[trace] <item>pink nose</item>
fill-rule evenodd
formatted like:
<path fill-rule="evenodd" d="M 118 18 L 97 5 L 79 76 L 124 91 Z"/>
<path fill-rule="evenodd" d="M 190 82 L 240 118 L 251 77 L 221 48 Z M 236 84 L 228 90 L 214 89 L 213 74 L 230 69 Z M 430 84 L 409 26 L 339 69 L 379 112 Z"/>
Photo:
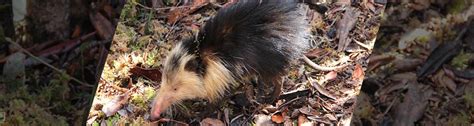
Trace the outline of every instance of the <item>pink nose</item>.
<path fill-rule="evenodd" d="M 158 108 L 154 109 L 156 108 L 153 108 L 150 116 L 150 119 L 154 121 L 155 120 L 159 119 L 160 118 L 161 110 Z"/>

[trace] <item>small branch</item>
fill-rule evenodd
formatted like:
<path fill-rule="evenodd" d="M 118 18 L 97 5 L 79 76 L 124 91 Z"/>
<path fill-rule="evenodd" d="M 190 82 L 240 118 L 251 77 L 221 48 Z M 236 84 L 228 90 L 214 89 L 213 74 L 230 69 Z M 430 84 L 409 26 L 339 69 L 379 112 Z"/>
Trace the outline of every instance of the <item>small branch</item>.
<path fill-rule="evenodd" d="M 157 11 L 166 10 L 176 8 L 181 8 L 192 7 L 190 6 L 184 6 L 170 7 L 156 8 L 154 8 L 148 7 L 139 3 L 134 3 L 137 5 L 145 9 Z"/>
<path fill-rule="evenodd" d="M 91 85 L 81 81 L 78 79 L 74 77 L 69 75 L 63 71 L 59 69 L 48 63 L 40 58 L 35 56 L 31 53 L 25 49 L 20 45 L 9 38 L 5 38 L 6 41 L 18 47 L 21 51 L 25 53 L 34 59 L 38 61 L 61 74 L 68 76 L 70 79 L 82 85 L 88 87 L 92 87 L 90 88 L 95 87 Z"/>
<path fill-rule="evenodd" d="M 349 64 L 339 65 L 341 66 L 329 67 L 321 66 L 315 63 L 308 58 L 309 57 L 304 56 L 303 59 L 308 65 L 317 70 L 326 71 L 331 71 L 343 68 L 347 66 Z"/>
<path fill-rule="evenodd" d="M 188 126 L 190 124 L 188 124 L 184 122 L 179 121 L 167 118 L 162 118 L 156 121 L 150 122 L 153 123 L 158 123 L 162 122 L 160 123 L 167 122 L 172 122 L 182 125 Z"/>
<path fill-rule="evenodd" d="M 232 119 L 231 120 L 229 123 L 229 126 L 231 124 L 238 119 L 244 116 L 242 115 L 244 114 L 239 114 L 241 115 L 238 115 Z"/>

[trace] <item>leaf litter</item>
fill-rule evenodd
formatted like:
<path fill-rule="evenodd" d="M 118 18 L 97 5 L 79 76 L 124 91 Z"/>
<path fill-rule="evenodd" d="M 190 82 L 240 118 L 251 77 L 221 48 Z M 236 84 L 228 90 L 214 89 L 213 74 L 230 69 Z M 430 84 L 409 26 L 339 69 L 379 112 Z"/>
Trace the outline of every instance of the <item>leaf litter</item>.
<path fill-rule="evenodd" d="M 127 3 L 124 7 L 121 20 L 114 35 L 112 46 L 104 68 L 93 105 L 112 103 L 122 106 L 120 110 L 127 111 L 127 117 L 116 114 L 110 117 L 95 115 L 89 115 L 89 124 L 105 122 L 104 120 L 116 120 L 113 122 L 130 122 L 126 124 L 162 124 L 211 125 L 276 124 L 302 124 L 307 125 L 348 123 L 354 107 L 354 98 L 359 92 L 368 58 L 378 30 L 379 22 L 382 18 L 384 5 L 369 0 L 369 1 L 340 4 L 325 2 L 314 3 L 309 1 L 304 4 L 314 9 L 309 9 L 312 28 L 312 50 L 306 54 L 309 58 L 299 61 L 296 65 L 292 66 L 283 88 L 283 94 L 277 102 L 269 107 L 265 105 L 241 104 L 242 93 L 236 93 L 229 99 L 223 99 L 222 105 L 212 111 L 206 107 L 209 103 L 203 100 L 194 100 L 184 101 L 182 105 L 176 106 L 159 121 L 149 122 L 149 114 L 151 99 L 145 98 L 146 94 L 139 89 L 154 89 L 147 91 L 152 94 L 158 89 L 163 59 L 174 44 L 196 33 L 211 16 L 215 15 L 218 9 L 229 5 L 236 1 L 218 0 L 214 1 L 204 0 L 180 3 L 172 0 L 171 5 L 159 0 L 153 0 L 149 3 L 134 1 Z M 119 87 L 127 89 L 135 88 L 138 90 L 129 90 L 131 97 L 124 104 L 110 101 L 115 97 L 121 96 L 125 94 Z M 91 113 L 104 113 L 99 109 L 91 109 Z M 249 92 L 244 90 L 239 88 L 236 92 Z M 356 49 L 360 51 L 349 51 Z"/>

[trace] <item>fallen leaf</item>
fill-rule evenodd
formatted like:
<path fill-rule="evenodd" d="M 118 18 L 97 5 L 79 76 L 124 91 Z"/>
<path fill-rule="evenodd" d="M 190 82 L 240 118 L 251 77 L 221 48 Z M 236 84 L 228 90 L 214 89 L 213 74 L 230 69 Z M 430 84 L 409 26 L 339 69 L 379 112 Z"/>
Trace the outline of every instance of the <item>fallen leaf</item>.
<path fill-rule="evenodd" d="M 73 32 L 72 33 L 71 38 L 76 38 L 80 36 L 82 30 L 81 29 L 80 25 L 76 25 Z"/>
<path fill-rule="evenodd" d="M 405 58 L 403 59 L 398 59 L 393 62 L 394 66 L 392 67 L 399 72 L 403 72 L 416 70 L 417 67 L 423 63 L 424 62 L 420 59 L 411 59 Z"/>
<path fill-rule="evenodd" d="M 392 111 L 394 114 L 394 123 L 393 125 L 399 126 L 403 125 L 404 126 L 414 126 L 415 122 L 419 120 L 423 115 L 428 104 L 428 101 L 434 91 L 427 89 L 422 89 L 420 84 L 415 81 L 411 81 L 408 87 L 408 91 L 405 95 L 403 100 L 404 101 L 397 105 L 397 107 Z"/>
<path fill-rule="evenodd" d="M 102 110 L 106 115 L 108 117 L 113 115 L 123 107 L 123 105 L 127 103 L 129 98 L 130 98 L 130 94 L 131 93 L 127 92 L 122 95 L 117 96 L 113 99 L 105 104 L 102 109 Z"/>
<path fill-rule="evenodd" d="M 410 7 L 411 7 L 416 10 L 423 10 L 429 8 L 431 3 L 431 0 L 414 0 L 411 2 L 413 2 Z"/>
<path fill-rule="evenodd" d="M 373 12 L 375 12 L 375 10 L 374 1 L 372 0 L 363 0 L 363 2 L 362 3 L 365 8 L 367 8 Z"/>
<path fill-rule="evenodd" d="M 129 70 L 131 71 L 128 72 L 132 73 L 131 76 L 142 76 L 147 78 L 155 82 L 160 82 L 161 80 L 162 73 L 161 72 L 159 69 L 146 69 L 139 67 L 135 67 Z"/>
<path fill-rule="evenodd" d="M 330 71 L 329 73 L 325 74 L 324 78 L 321 79 L 316 82 L 319 84 L 321 84 L 321 86 L 324 86 L 328 80 L 332 80 L 337 78 L 337 72 L 335 71 Z"/>
<path fill-rule="evenodd" d="M 273 114 L 271 117 L 271 120 L 274 122 L 279 124 L 284 122 L 284 118 L 281 113 L 275 113 L 277 114 Z"/>
<path fill-rule="evenodd" d="M 316 83 L 314 83 L 310 81 L 311 85 L 318 90 L 318 92 L 325 96 L 330 98 L 333 99 L 337 99 L 335 95 L 334 95 L 325 88 L 320 85 Z"/>
<path fill-rule="evenodd" d="M 298 122 L 298 126 L 304 126 L 308 125 L 309 121 L 306 117 L 305 115 L 299 115 L 297 120 Z"/>
<path fill-rule="evenodd" d="M 392 75 L 391 75 L 389 79 L 395 81 L 400 82 L 407 81 L 405 82 L 412 81 L 413 81 L 417 79 L 416 74 L 417 73 L 410 72 L 406 72 L 404 73 L 400 73 Z"/>
<path fill-rule="evenodd" d="M 356 84 L 358 84 L 364 80 L 364 74 L 365 76 L 362 66 L 360 64 L 356 63 L 354 70 L 352 74 L 352 80 L 356 82 Z"/>
<path fill-rule="evenodd" d="M 449 78 L 445 73 L 444 71 L 440 71 L 432 78 L 436 81 L 433 81 L 438 85 L 446 87 L 452 92 L 456 92 L 456 88 L 457 86 L 453 79 Z"/>
<path fill-rule="evenodd" d="M 152 8 L 159 8 L 165 6 L 163 2 L 163 0 L 151 0 L 152 6 Z"/>
<path fill-rule="evenodd" d="M 307 106 L 304 106 L 298 109 L 302 114 L 309 115 L 307 116 L 319 115 L 319 112 L 312 108 Z"/>
<path fill-rule="evenodd" d="M 212 118 L 207 118 L 203 119 L 200 123 L 201 126 L 225 126 L 225 124 L 220 120 Z"/>
<path fill-rule="evenodd" d="M 316 58 L 322 56 L 322 55 L 324 51 L 324 49 L 318 48 L 314 48 L 316 49 L 312 49 L 306 53 L 305 52 L 305 56 L 307 56 L 309 58 Z"/>
<path fill-rule="evenodd" d="M 274 125 L 273 124 L 273 123 L 271 118 L 272 117 L 264 114 L 258 114 L 254 116 L 254 119 L 255 125 L 260 126 Z"/>
<path fill-rule="evenodd" d="M 332 121 L 336 121 L 338 119 L 332 114 L 325 114 L 324 117 L 325 117 Z"/>
<path fill-rule="evenodd" d="M 6 63 L 3 67 L 3 75 L 0 75 L 0 77 L 4 78 L 4 84 L 8 85 L 6 86 L 8 90 L 13 91 L 17 90 L 18 86 L 24 85 L 25 81 L 26 81 L 25 72 L 25 66 L 24 62 L 26 57 L 26 55 L 21 52 L 18 52 L 13 54 L 8 57 Z"/>
<path fill-rule="evenodd" d="M 360 13 L 356 8 L 350 7 L 349 7 L 344 14 L 343 18 L 337 23 L 337 34 L 339 41 L 338 47 L 338 51 L 343 51 L 348 46 L 351 41 L 348 37 L 350 30 L 352 30 L 354 27 L 360 14 Z"/>
<path fill-rule="evenodd" d="M 92 23 L 94 27 L 101 39 L 106 40 L 110 40 L 112 37 L 114 33 L 114 29 L 115 29 L 110 21 L 100 13 L 96 12 L 97 13 L 92 13 L 89 15 L 91 23 Z"/>
<path fill-rule="evenodd" d="M 86 121 L 87 126 L 88 125 L 92 125 L 98 117 L 99 116 L 94 116 L 90 118 Z"/>
<path fill-rule="evenodd" d="M 331 80 L 336 79 L 337 75 L 337 72 L 336 71 L 332 71 L 330 72 L 323 77 L 327 80 Z"/>
<path fill-rule="evenodd" d="M 203 7 L 209 3 L 207 0 L 197 0 L 192 3 L 194 4 L 189 7 L 185 7 L 175 8 L 171 10 L 168 14 L 167 20 L 168 19 L 167 23 L 170 24 L 174 24 L 181 19 L 186 16 L 190 14 L 195 12 L 196 11 L 200 8 Z"/>

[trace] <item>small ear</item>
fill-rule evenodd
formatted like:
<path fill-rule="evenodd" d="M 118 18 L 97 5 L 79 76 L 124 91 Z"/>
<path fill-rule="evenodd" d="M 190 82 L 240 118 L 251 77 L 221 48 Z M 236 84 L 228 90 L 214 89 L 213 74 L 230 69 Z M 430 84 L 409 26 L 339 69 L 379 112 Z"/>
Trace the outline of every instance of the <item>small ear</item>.
<path fill-rule="evenodd" d="M 204 66 L 201 59 L 199 58 L 195 58 L 189 61 L 185 64 L 185 70 L 194 72 L 200 75 L 203 73 L 204 67 Z"/>

